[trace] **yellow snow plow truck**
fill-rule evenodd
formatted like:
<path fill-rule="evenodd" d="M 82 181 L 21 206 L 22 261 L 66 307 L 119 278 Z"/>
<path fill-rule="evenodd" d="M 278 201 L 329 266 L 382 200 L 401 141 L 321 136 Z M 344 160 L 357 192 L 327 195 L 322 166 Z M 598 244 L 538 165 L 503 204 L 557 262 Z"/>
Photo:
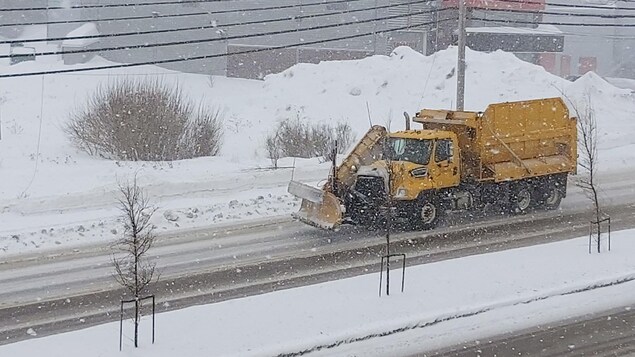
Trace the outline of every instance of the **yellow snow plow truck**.
<path fill-rule="evenodd" d="M 345 222 L 363 225 L 377 224 L 388 206 L 394 218 L 423 229 L 433 228 L 448 211 L 467 211 L 493 205 L 512 213 L 524 213 L 532 209 L 556 209 L 566 194 L 567 175 L 576 171 L 577 147 L 576 119 L 569 116 L 568 109 L 560 97 L 536 100 L 492 104 L 483 112 L 436 110 L 422 110 L 411 120 L 422 125 L 420 129 L 410 129 L 410 119 L 406 116 L 406 130 L 390 133 L 382 126 L 373 126 L 338 167 L 334 165 L 330 177 L 322 189 L 291 181 L 289 185 L 289 192 L 302 199 L 300 211 L 293 216 L 304 222 L 324 229 L 333 229 Z"/>

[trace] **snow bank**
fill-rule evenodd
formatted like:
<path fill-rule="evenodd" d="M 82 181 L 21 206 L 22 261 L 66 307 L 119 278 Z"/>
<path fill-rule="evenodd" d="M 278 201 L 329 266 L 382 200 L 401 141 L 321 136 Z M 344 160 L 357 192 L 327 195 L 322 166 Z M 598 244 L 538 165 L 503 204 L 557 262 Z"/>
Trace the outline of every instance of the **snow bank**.
<path fill-rule="evenodd" d="M 266 170 L 270 165 L 263 146 L 265 138 L 278 121 L 295 116 L 314 122 L 348 121 L 359 139 L 368 128 L 367 102 L 370 109 L 372 123 L 390 126 L 393 131 L 404 128 L 402 112 L 414 113 L 422 108 L 454 108 L 456 47 L 426 57 L 406 47 L 399 47 L 389 56 L 375 56 L 360 60 L 299 64 L 281 73 L 268 76 L 262 81 L 224 78 L 180 73 L 152 66 L 84 73 L 0 80 L 0 111 L 2 135 L 0 142 L 0 219 L 13 223 L 0 227 L 0 251 L 10 251 L 18 246 L 27 249 L 66 242 L 61 238 L 42 234 L 49 229 L 75 231 L 78 225 L 104 227 L 93 232 L 96 239 L 111 239 L 110 231 L 117 228 L 115 203 L 117 182 L 137 175 L 161 209 L 181 212 L 213 210 L 207 218 L 223 213 L 223 222 L 288 213 L 295 210 L 295 201 L 285 193 L 292 169 Z M 195 159 L 172 163 L 120 162 L 92 157 L 73 149 L 62 130 L 70 115 L 81 106 L 99 85 L 111 83 L 126 76 L 161 79 L 166 82 L 179 84 L 188 95 L 224 112 L 224 143 L 220 157 Z M 486 53 L 467 51 L 466 109 L 483 110 L 489 103 L 557 96 L 564 92 L 575 102 L 582 100 L 588 91 L 599 122 L 600 144 L 600 170 L 609 171 L 635 160 L 635 94 L 614 87 L 590 74 L 573 83 L 550 74 L 541 67 L 521 61 L 511 54 L 502 52 Z M 314 160 L 298 161 L 297 180 L 317 182 L 326 178 L 329 165 Z M 59 62 L 39 62 L 0 67 L 3 73 L 66 68 Z M 206 226 L 222 219 L 206 219 L 199 215 L 187 226 Z M 229 214 L 227 208 L 234 199 L 246 205 L 240 214 Z M 176 223 L 157 220 L 160 229 L 181 228 L 183 220 Z M 110 64 L 100 57 L 79 67 Z M 265 198 L 261 205 L 249 204 L 261 196 Z M 82 236 L 76 234 L 72 240 L 82 241 Z M 292 166 L 289 158 L 283 166 Z"/>

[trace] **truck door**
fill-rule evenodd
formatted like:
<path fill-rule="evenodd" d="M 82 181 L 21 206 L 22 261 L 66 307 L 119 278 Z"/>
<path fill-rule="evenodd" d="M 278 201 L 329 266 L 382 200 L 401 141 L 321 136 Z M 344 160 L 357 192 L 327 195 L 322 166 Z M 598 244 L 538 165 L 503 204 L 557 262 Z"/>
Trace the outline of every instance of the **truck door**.
<path fill-rule="evenodd" d="M 437 139 L 435 145 L 434 159 L 431 166 L 433 173 L 432 177 L 435 188 L 445 188 L 458 186 L 460 179 L 458 156 L 455 152 L 455 145 L 453 140 L 448 138 L 449 139 Z"/>

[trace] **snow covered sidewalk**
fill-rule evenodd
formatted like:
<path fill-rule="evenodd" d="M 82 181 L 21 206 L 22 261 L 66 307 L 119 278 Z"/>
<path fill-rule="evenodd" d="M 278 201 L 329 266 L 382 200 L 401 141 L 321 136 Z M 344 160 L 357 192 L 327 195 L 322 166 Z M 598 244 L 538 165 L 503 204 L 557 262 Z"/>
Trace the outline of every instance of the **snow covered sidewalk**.
<path fill-rule="evenodd" d="M 634 302 L 635 257 L 631 253 L 635 247 L 635 230 L 613 232 L 612 251 L 589 255 L 585 238 L 462 258 L 408 268 L 406 272 L 406 291 L 399 294 L 400 273 L 395 270 L 392 276 L 393 288 L 391 297 L 378 297 L 378 274 L 374 273 L 359 277 L 239 299 L 157 315 L 157 342 L 153 346 L 145 335 L 140 349 L 131 348 L 131 325 L 126 323 L 124 353 L 118 351 L 118 323 L 112 323 L 79 331 L 27 341 L 0 347 L 0 355 L 17 357 L 30 356 L 36 351 L 47 351 L 47 356 L 154 356 L 267 356 L 308 351 L 326 355 L 357 353 L 361 355 L 379 355 L 391 339 L 403 339 L 395 345 L 404 353 L 421 352 L 421 347 L 433 348 L 528 327 L 537 324 L 627 305 Z M 142 327 L 147 333 L 150 329 L 149 320 Z M 81 341 L 82 349 L 75 348 L 77 341 Z M 533 313 L 538 305 L 542 313 Z"/>

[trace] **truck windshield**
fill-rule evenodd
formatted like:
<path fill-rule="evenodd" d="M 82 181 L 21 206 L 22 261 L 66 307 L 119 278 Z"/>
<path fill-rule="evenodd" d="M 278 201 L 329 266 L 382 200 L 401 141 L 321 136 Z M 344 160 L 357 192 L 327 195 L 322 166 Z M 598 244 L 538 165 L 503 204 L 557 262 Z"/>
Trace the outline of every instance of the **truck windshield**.
<path fill-rule="evenodd" d="M 432 145 L 432 141 L 430 140 L 409 139 L 403 138 L 389 138 L 389 147 L 390 149 L 389 154 L 391 160 L 400 161 L 406 161 L 416 163 L 416 164 L 427 165 L 431 157 Z"/>

